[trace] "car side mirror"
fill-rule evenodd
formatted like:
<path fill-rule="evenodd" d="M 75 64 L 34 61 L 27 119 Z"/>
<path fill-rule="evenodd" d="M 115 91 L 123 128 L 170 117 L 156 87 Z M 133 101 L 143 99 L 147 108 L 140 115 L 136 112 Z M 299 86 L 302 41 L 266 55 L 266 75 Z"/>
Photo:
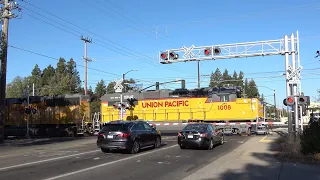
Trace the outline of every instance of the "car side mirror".
<path fill-rule="evenodd" d="M 156 130 L 156 125 L 153 124 L 151 125 L 152 129 Z"/>

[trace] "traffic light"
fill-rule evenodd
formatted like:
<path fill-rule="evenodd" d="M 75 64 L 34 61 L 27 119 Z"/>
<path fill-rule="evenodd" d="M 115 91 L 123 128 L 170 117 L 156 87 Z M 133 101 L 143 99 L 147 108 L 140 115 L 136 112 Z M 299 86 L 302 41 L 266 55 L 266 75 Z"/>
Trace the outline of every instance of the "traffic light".
<path fill-rule="evenodd" d="M 121 108 L 121 104 L 119 103 L 114 103 L 113 106 L 114 108 L 120 110 Z"/>
<path fill-rule="evenodd" d="M 138 100 L 134 98 L 129 98 L 126 100 L 130 103 L 128 104 L 132 107 L 136 107 L 134 106 L 138 104 Z"/>
<path fill-rule="evenodd" d="M 286 106 L 290 105 L 289 106 L 295 105 L 294 104 L 294 96 L 289 96 L 283 100 L 283 104 Z"/>
<path fill-rule="evenodd" d="M 207 48 L 204 50 L 204 54 L 207 56 L 211 55 L 211 48 Z"/>
<path fill-rule="evenodd" d="M 215 55 L 219 55 L 221 53 L 221 49 L 217 47 L 214 47 L 213 51 L 214 49 L 214 53 Z"/>
<path fill-rule="evenodd" d="M 204 55 L 208 56 L 212 54 L 212 48 L 208 48 L 204 49 Z M 217 47 L 214 47 L 213 49 L 214 55 L 219 55 L 221 53 L 221 49 Z"/>
<path fill-rule="evenodd" d="M 156 82 L 156 90 L 159 90 L 160 88 L 160 83 L 158 82 Z"/>
<path fill-rule="evenodd" d="M 31 109 L 30 108 L 26 108 L 25 111 L 25 113 L 29 115 L 30 113 L 31 115 Z"/>
<path fill-rule="evenodd" d="M 174 60 L 179 58 L 179 55 L 174 52 L 170 52 L 169 55 L 170 58 Z"/>
<path fill-rule="evenodd" d="M 298 104 L 301 105 L 306 105 L 308 102 L 308 98 L 305 96 L 299 96 L 298 99 Z"/>
<path fill-rule="evenodd" d="M 162 52 L 160 56 L 162 58 L 160 59 L 167 60 L 168 60 L 167 53 L 168 52 Z"/>

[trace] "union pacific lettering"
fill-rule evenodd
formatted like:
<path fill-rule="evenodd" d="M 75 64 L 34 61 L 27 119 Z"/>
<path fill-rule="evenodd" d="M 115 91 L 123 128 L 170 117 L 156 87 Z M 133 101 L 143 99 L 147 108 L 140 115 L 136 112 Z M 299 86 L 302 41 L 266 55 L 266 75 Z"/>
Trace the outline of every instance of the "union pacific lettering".
<path fill-rule="evenodd" d="M 169 101 L 153 102 L 142 102 L 142 107 L 145 108 L 150 108 L 167 107 L 174 107 L 189 106 L 189 101 L 187 100 L 172 100 L 174 101 Z"/>

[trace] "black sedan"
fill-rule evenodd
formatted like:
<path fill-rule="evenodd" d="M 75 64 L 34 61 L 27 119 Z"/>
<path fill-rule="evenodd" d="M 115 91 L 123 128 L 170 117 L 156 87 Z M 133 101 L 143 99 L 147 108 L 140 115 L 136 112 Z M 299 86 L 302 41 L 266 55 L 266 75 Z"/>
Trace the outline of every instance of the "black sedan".
<path fill-rule="evenodd" d="M 207 149 L 211 150 L 215 144 L 223 144 L 224 142 L 224 133 L 218 130 L 211 124 L 200 123 L 198 124 L 188 124 L 182 131 L 178 133 L 178 143 L 181 149 L 185 149 L 187 147 L 203 147 Z"/>
<path fill-rule="evenodd" d="M 105 124 L 101 130 L 98 134 L 97 142 L 97 146 L 104 152 L 110 152 L 110 150 L 116 149 L 121 150 L 125 150 L 129 153 L 138 153 L 142 149 L 150 147 L 159 148 L 161 144 L 161 133 L 154 127 L 152 127 L 147 123 L 143 121 L 116 121 Z"/>

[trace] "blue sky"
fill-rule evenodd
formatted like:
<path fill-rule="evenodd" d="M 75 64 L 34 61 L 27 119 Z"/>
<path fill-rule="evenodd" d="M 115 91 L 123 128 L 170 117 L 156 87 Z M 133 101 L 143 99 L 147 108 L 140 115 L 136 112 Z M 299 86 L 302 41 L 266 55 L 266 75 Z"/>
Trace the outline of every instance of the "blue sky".
<path fill-rule="evenodd" d="M 302 90 L 307 95 L 316 96 L 316 89 L 320 88 L 319 81 L 319 71 L 320 61 L 314 58 L 319 47 L 320 35 L 318 31 L 318 18 L 320 14 L 320 3 L 315 0 L 295 1 L 284 0 L 280 2 L 275 0 L 265 1 L 246 0 L 242 1 L 189 1 L 149 1 L 145 0 L 127 1 L 105 0 L 57 0 L 53 1 L 33 0 L 24 1 L 16 0 L 22 7 L 21 18 L 9 20 L 9 45 L 14 46 L 56 58 L 63 57 L 68 60 L 72 57 L 79 65 L 83 65 L 84 44 L 80 39 L 81 35 L 92 38 L 93 43 L 88 44 L 88 56 L 96 61 L 89 63 L 89 67 L 100 71 L 88 70 L 88 82 L 93 88 L 101 78 L 108 82 L 121 78 L 121 74 L 135 68 L 139 71 L 128 73 L 127 77 L 138 79 L 146 86 L 158 81 L 163 82 L 178 79 L 186 79 L 186 88 L 193 88 L 197 86 L 197 66 L 196 62 L 163 65 L 158 62 L 158 51 L 192 45 L 199 46 L 279 39 L 298 30 L 300 37 L 300 56 L 302 68 Z M 253 78 L 260 87 L 259 91 L 268 97 L 269 102 L 273 104 L 272 91 L 267 88 L 275 89 L 277 94 L 277 104 L 280 105 L 285 97 L 285 79 L 278 73 L 265 73 L 272 71 L 284 71 L 284 56 L 262 57 L 209 61 L 201 62 L 201 75 L 209 74 L 218 67 L 222 72 L 226 67 L 230 73 L 243 71 L 246 78 Z M 7 82 L 11 82 L 15 76 L 28 76 L 36 63 L 43 69 L 50 64 L 55 66 L 57 61 L 9 47 L 8 56 L 8 66 Z M 29 2 L 63 19 L 59 19 L 24 2 Z M 201 86 L 208 86 L 209 77 L 201 77 Z M 180 84 L 171 84 L 161 88 L 177 88 Z M 84 67 L 77 67 L 83 81 Z M 58 28 L 66 29 L 69 33 Z M 279 78 L 271 78 L 278 75 Z"/>

